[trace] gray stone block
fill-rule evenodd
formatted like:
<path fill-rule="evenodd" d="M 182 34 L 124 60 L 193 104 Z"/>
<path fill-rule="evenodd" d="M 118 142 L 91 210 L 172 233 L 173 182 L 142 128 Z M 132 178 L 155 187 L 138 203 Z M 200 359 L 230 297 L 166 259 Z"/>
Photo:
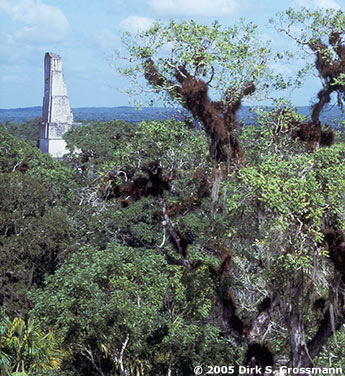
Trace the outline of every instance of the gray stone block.
<path fill-rule="evenodd" d="M 63 134 L 71 128 L 73 123 L 73 115 L 69 101 L 62 71 L 62 61 L 60 55 L 49 52 L 45 54 L 44 63 L 45 76 L 44 81 L 45 82 L 42 115 L 42 122 L 40 128 L 40 150 L 44 153 L 49 153 L 56 158 L 60 158 L 67 152 L 65 142 L 63 139 Z"/>

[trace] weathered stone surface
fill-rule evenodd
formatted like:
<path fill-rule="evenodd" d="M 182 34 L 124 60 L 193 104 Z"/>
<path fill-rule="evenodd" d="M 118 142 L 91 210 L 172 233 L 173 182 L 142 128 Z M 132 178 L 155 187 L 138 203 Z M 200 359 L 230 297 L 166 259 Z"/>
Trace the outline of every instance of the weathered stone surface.
<path fill-rule="evenodd" d="M 62 137 L 64 133 L 70 129 L 73 123 L 73 115 L 69 101 L 62 71 L 62 61 L 60 56 L 50 52 L 45 54 L 44 63 L 45 79 L 42 118 L 42 122 L 40 128 L 40 150 L 44 153 L 49 153 L 56 158 L 60 158 L 67 152 L 65 142 Z"/>
<path fill-rule="evenodd" d="M 58 123 L 54 122 L 50 123 L 42 122 L 40 129 L 40 138 L 55 139 L 62 139 L 63 134 L 68 131 L 71 127 L 71 123 Z"/>

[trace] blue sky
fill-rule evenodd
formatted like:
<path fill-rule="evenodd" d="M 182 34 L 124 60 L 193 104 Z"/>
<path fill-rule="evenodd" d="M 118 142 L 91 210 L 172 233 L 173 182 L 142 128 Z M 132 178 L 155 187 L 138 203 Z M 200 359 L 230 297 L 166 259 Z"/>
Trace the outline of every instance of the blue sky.
<path fill-rule="evenodd" d="M 128 104 L 128 99 L 121 91 L 128 83 L 116 73 L 113 51 L 121 46 L 120 37 L 123 32 L 140 30 L 147 27 L 156 19 L 163 21 L 173 18 L 177 20 L 188 20 L 192 18 L 199 22 L 211 24 L 216 18 L 223 26 L 238 22 L 239 17 L 243 17 L 260 25 L 263 34 L 273 40 L 274 47 L 283 49 L 294 48 L 292 42 L 277 34 L 268 24 L 268 19 L 286 8 L 304 6 L 312 8 L 329 7 L 345 9 L 345 0 L 180 0 L 0 0 L 0 108 L 28 107 L 42 105 L 43 89 L 43 63 L 44 53 L 48 51 L 55 52 L 62 57 L 64 75 L 72 107 L 95 106 L 119 106 Z M 307 105 L 320 88 L 319 80 L 311 77 L 301 89 L 295 92 L 291 98 L 294 103 L 300 105 Z M 282 69 L 294 70 L 298 67 L 292 64 Z"/>

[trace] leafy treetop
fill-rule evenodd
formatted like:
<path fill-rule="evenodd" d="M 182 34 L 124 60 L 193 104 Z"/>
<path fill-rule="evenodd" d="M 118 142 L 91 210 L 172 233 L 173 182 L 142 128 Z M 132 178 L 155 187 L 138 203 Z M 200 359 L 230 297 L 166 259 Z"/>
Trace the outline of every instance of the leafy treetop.
<path fill-rule="evenodd" d="M 133 81 L 134 90 L 140 89 L 139 93 L 145 92 L 141 79 L 143 75 L 151 88 L 149 91 L 160 94 L 163 99 L 169 103 L 181 105 L 197 120 L 203 125 L 208 138 L 210 154 L 215 164 L 224 163 L 228 172 L 234 162 L 243 161 L 243 156 L 234 129 L 237 124 L 236 113 L 240 107 L 242 98 L 258 93 L 267 92 L 272 87 L 283 87 L 287 84 L 280 75 L 274 77 L 268 63 L 274 59 L 269 43 L 262 42 L 258 35 L 257 26 L 242 20 L 238 25 L 224 28 L 216 21 L 212 26 L 200 25 L 192 21 L 179 23 L 172 21 L 167 25 L 157 22 L 146 31 L 134 36 L 128 33 L 124 35 L 123 41 L 128 51 L 127 59 L 130 66 L 119 71 Z M 281 60 L 282 55 L 276 57 Z"/>
<path fill-rule="evenodd" d="M 180 84 L 177 79 L 177 72 L 183 75 L 185 70 L 196 79 L 201 79 L 209 84 L 216 99 L 234 101 L 238 99 L 244 87 L 253 82 L 259 87 L 266 90 L 268 86 L 265 80 L 273 74 L 268 68 L 267 64 L 272 58 L 271 48 L 268 42 L 264 43 L 258 36 L 257 26 L 252 23 L 246 24 L 243 18 L 239 24 L 224 29 L 216 20 L 211 26 L 197 24 L 193 21 L 178 23 L 172 19 L 168 25 L 157 22 L 146 31 L 134 36 L 129 33 L 124 34 L 123 41 L 128 50 L 130 67 L 120 70 L 121 73 L 132 79 L 137 83 L 143 72 L 143 64 L 152 58 L 158 71 L 162 76 L 163 80 L 155 88 L 155 92 L 169 93 L 168 100 L 171 94 L 175 94 L 175 90 Z"/>
<path fill-rule="evenodd" d="M 270 20 L 275 26 L 277 30 L 284 33 L 294 40 L 302 49 L 307 54 L 312 53 L 315 57 L 315 66 L 322 83 L 322 88 L 318 94 L 318 100 L 313 107 L 312 116 L 312 121 L 315 123 L 319 122 L 319 117 L 322 110 L 326 104 L 330 102 L 332 93 L 336 93 L 338 105 L 342 108 L 345 97 L 345 32 L 344 28 L 345 20 L 345 14 L 342 10 L 330 9 L 323 9 L 315 11 L 304 8 L 298 11 L 291 8 L 278 14 L 277 20 Z"/>

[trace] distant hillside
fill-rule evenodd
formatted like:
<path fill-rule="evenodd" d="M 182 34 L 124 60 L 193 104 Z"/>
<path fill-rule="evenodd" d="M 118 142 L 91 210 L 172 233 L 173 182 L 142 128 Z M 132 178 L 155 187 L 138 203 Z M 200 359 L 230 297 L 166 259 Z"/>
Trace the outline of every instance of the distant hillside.
<path fill-rule="evenodd" d="M 132 107 L 123 106 L 119 107 L 91 107 L 73 108 L 74 121 L 86 121 L 90 120 L 105 121 L 116 119 L 118 119 L 130 122 L 137 122 L 145 120 L 161 120 L 172 117 L 177 112 L 173 110 L 165 108 L 147 108 L 140 110 L 138 110 Z M 43 107 L 37 106 L 35 107 L 8 109 L 0 109 L 0 122 L 12 121 L 18 123 L 22 123 L 32 118 L 41 117 Z"/>
<path fill-rule="evenodd" d="M 0 109 L 0 121 L 1 123 L 5 123 L 7 121 L 11 121 L 20 124 L 28 120 L 36 117 L 40 117 L 42 113 L 42 107 L 38 106 L 34 107 L 23 108 L 5 109 Z"/>
<path fill-rule="evenodd" d="M 142 121 L 153 120 L 162 120 L 174 117 L 181 118 L 177 111 L 162 107 L 152 107 L 139 110 L 132 107 L 123 106 L 119 107 L 90 107 L 74 108 L 73 111 L 75 121 L 86 121 L 90 120 L 103 121 L 108 121 L 114 119 L 118 119 L 134 123 Z M 42 111 L 42 106 L 35 106 L 35 107 L 8 109 L 0 109 L 0 122 L 4 123 L 8 121 L 14 122 L 20 124 L 33 118 L 41 117 Z M 323 111 L 321 117 L 322 123 L 333 123 L 334 119 L 344 119 L 344 117 L 339 109 L 335 107 L 330 107 Z M 256 115 L 250 112 L 250 106 L 242 106 L 238 114 L 239 121 L 248 124 L 253 123 Z M 298 111 L 303 115 L 310 115 L 310 107 L 305 106 L 303 107 L 298 107 Z"/>

